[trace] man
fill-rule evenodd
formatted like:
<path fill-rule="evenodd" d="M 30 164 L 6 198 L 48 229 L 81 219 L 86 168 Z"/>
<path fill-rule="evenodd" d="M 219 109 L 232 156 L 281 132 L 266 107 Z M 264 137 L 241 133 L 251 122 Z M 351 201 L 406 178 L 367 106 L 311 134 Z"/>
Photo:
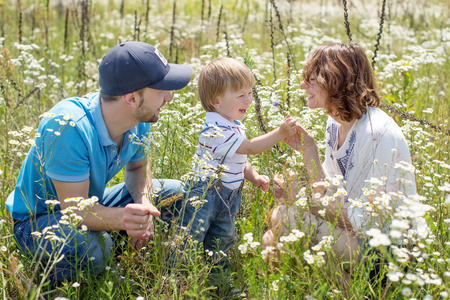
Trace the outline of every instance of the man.
<path fill-rule="evenodd" d="M 160 197 L 172 196 L 180 186 L 180 182 L 173 180 L 152 180 L 147 163 L 148 136 L 151 122 L 158 122 L 161 107 L 172 99 L 171 90 L 181 89 L 189 83 L 193 70 L 189 66 L 170 64 L 154 46 L 140 42 L 127 42 L 116 46 L 104 56 L 99 66 L 99 76 L 100 92 L 83 98 L 69 98 L 58 103 L 46 114 L 40 123 L 36 140 L 21 169 L 15 189 L 8 197 L 6 204 L 14 220 L 14 233 L 21 250 L 32 255 L 46 250 L 52 271 L 50 275 L 52 282 L 75 278 L 77 270 L 96 274 L 103 271 L 110 258 L 113 243 L 108 231 L 127 231 L 132 248 L 140 249 L 154 236 L 153 216 L 159 216 L 159 212 L 150 202 L 147 196 L 153 189 L 162 188 Z M 125 166 L 125 182 L 109 188 L 105 185 Z M 63 253 L 65 258 L 56 263 Z M 80 227 L 84 230 L 74 230 L 74 226 Z M 80 209 L 71 209 L 76 204 Z M 72 225 L 78 219 L 82 221 Z"/>

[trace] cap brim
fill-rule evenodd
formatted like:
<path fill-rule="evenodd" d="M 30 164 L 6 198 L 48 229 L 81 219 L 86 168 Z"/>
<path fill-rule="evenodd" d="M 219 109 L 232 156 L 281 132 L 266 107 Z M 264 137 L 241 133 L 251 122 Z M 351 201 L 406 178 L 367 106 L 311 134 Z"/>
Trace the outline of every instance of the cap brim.
<path fill-rule="evenodd" d="M 192 67 L 185 65 L 173 64 L 169 64 L 170 68 L 169 72 L 166 75 L 162 80 L 154 84 L 147 86 L 150 88 L 162 90 L 177 90 L 181 89 L 187 85 L 190 81 L 192 76 L 193 71 Z"/>

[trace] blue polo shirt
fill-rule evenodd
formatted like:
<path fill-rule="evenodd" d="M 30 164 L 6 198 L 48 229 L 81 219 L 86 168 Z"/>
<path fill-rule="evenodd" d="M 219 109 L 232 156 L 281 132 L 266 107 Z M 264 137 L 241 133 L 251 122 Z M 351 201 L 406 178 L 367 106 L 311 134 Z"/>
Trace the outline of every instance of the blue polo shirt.
<path fill-rule="evenodd" d="M 15 220 L 26 220 L 32 215 L 47 213 L 46 200 L 58 199 L 51 179 L 64 182 L 79 182 L 90 179 L 89 197 L 96 196 L 101 200 L 108 182 L 129 162 L 136 162 L 145 159 L 148 149 L 150 123 L 140 123 L 135 127 L 124 133 L 122 148 L 118 156 L 118 147 L 109 136 L 102 114 L 99 92 L 90 95 L 86 98 L 69 98 L 58 103 L 42 118 L 38 130 L 38 135 L 35 141 L 36 145 L 32 146 L 23 164 L 14 190 L 7 198 L 6 205 Z M 54 209 L 58 210 L 59 206 Z"/>

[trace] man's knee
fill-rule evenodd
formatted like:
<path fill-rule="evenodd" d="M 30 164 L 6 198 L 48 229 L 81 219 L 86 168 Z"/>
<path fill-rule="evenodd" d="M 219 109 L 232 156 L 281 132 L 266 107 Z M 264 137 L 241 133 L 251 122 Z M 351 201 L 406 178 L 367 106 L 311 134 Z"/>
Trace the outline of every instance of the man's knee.
<path fill-rule="evenodd" d="M 184 186 L 183 182 L 178 180 L 172 179 L 154 179 L 152 180 L 153 188 L 153 192 L 157 194 L 158 198 L 162 198 L 162 199 L 170 197 L 179 194 L 183 194 L 184 192 Z"/>
<path fill-rule="evenodd" d="M 99 232 L 94 232 L 92 241 L 89 245 L 88 254 L 90 257 L 89 259 L 91 263 L 91 267 L 93 268 L 94 273 L 98 273 L 105 269 L 105 268 L 109 263 L 111 259 L 111 255 L 113 246 L 113 242 L 111 236 L 105 231 L 101 231 Z"/>
<path fill-rule="evenodd" d="M 153 191 L 156 195 L 155 203 L 158 205 L 166 202 L 161 208 L 161 219 L 166 222 L 168 222 L 172 220 L 178 216 L 181 209 L 182 204 L 185 194 L 184 183 L 178 180 L 172 179 L 153 179 Z"/>
<path fill-rule="evenodd" d="M 66 261 L 76 265 L 89 268 L 88 272 L 98 273 L 104 269 L 108 263 L 111 257 L 113 242 L 109 234 L 105 231 L 99 231 L 97 232 L 91 231 L 86 234 L 85 233 L 77 232 L 71 241 L 66 245 L 62 251 L 66 258 Z"/>

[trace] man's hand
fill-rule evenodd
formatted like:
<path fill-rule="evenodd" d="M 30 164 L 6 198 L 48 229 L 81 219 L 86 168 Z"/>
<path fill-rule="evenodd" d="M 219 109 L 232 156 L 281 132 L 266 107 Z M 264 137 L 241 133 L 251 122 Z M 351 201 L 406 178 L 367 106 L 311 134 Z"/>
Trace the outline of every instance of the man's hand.
<path fill-rule="evenodd" d="M 127 233 L 129 236 L 142 239 L 146 238 L 151 239 L 154 235 L 153 219 L 152 216 L 159 216 L 160 212 L 152 205 L 148 204 L 131 203 L 125 206 L 125 211 L 123 219 Z"/>
<path fill-rule="evenodd" d="M 145 204 L 131 203 L 125 206 L 124 222 L 126 230 L 128 236 L 131 236 L 130 243 L 131 247 L 137 250 L 141 249 L 143 246 L 147 245 L 149 241 L 153 238 L 154 234 L 153 216 L 159 216 L 160 212 L 151 204 Z"/>
<path fill-rule="evenodd" d="M 153 216 L 149 215 L 149 220 L 147 224 L 146 233 L 150 233 L 149 237 L 142 237 L 144 238 L 136 237 L 131 237 L 129 243 L 132 248 L 136 250 L 140 250 L 142 247 L 146 246 L 149 242 L 154 236 L 154 231 Z"/>

